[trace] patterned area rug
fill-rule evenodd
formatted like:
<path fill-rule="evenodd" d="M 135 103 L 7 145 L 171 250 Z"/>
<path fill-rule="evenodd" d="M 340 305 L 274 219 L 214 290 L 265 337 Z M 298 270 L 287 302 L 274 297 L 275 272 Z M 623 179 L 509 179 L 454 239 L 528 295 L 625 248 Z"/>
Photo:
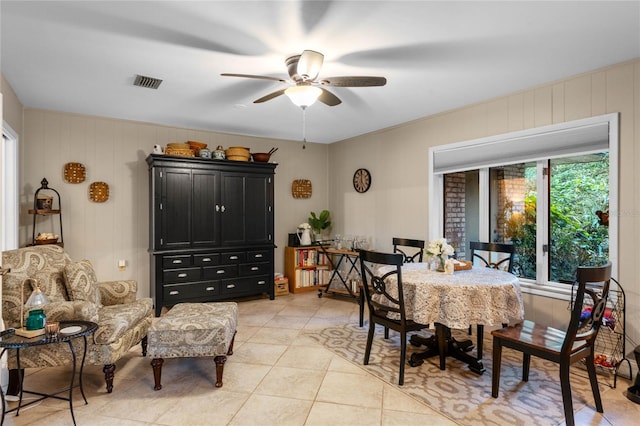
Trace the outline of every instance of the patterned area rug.
<path fill-rule="evenodd" d="M 446 371 L 440 371 L 438 357 L 429 358 L 419 367 L 406 366 L 404 386 L 398 386 L 400 347 L 398 333 L 390 331 L 390 339 L 384 340 L 382 327 L 378 327 L 373 342 L 372 351 L 369 365 L 363 365 L 368 326 L 360 328 L 356 325 L 344 325 L 305 333 L 340 356 L 450 418 L 461 425 L 555 425 L 565 422 L 557 364 L 532 357 L 529 382 L 521 382 L 521 354 L 503 347 L 500 389 L 498 399 L 491 398 L 492 359 L 490 333 L 485 331 L 483 362 L 486 370 L 482 376 L 472 373 L 465 364 L 453 358 L 447 358 Z M 589 381 L 583 370 L 571 375 L 571 382 L 574 410 L 579 410 L 587 404 L 594 407 Z M 463 340 L 470 337 L 463 331 L 452 330 L 455 337 Z M 411 353 L 423 350 L 407 344 L 407 360 Z M 610 388 L 600 384 L 601 394 Z"/>

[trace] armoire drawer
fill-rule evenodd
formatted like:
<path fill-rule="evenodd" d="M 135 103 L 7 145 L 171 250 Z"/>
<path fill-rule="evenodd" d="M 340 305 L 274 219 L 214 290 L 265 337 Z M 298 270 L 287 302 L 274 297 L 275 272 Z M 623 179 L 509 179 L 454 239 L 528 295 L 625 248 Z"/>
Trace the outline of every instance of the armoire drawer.
<path fill-rule="evenodd" d="M 220 253 L 220 264 L 226 265 L 227 264 L 236 264 L 240 263 L 245 262 L 246 256 L 246 252 L 230 252 L 226 253 Z"/>
<path fill-rule="evenodd" d="M 269 281 L 268 276 L 258 276 L 254 277 L 246 277 L 233 279 L 223 280 L 220 283 L 220 295 L 231 295 L 237 293 L 249 293 L 264 292 L 268 291 L 268 285 Z"/>
<path fill-rule="evenodd" d="M 163 271 L 163 279 L 164 283 L 177 283 L 195 281 L 199 281 L 201 278 L 201 268 L 185 268 L 181 269 L 168 269 Z"/>
<path fill-rule="evenodd" d="M 256 251 L 248 251 L 246 254 L 246 262 L 269 262 L 271 259 L 272 255 L 272 251 L 268 250 L 258 250 Z"/>
<path fill-rule="evenodd" d="M 163 297 L 167 304 L 171 304 L 176 303 L 182 300 L 214 296 L 219 294 L 219 284 L 212 282 L 193 282 L 195 283 L 173 284 L 165 284 L 163 287 Z"/>
<path fill-rule="evenodd" d="M 239 266 L 240 272 L 240 276 L 244 276 L 261 275 L 268 274 L 270 270 L 270 262 L 260 262 L 262 263 L 243 264 Z"/>
<path fill-rule="evenodd" d="M 170 269 L 187 267 L 191 267 L 191 255 L 175 255 L 173 256 L 163 256 L 162 263 L 163 269 Z"/>
<path fill-rule="evenodd" d="M 229 278 L 233 278 L 238 276 L 238 265 L 220 265 L 222 266 L 203 267 L 203 278 L 209 280 L 213 279 L 217 280 Z"/>
<path fill-rule="evenodd" d="M 219 260 L 220 257 L 218 253 L 213 253 L 209 254 L 193 254 L 193 262 L 194 266 L 202 266 L 204 267 L 213 265 L 217 265 L 220 263 Z"/>

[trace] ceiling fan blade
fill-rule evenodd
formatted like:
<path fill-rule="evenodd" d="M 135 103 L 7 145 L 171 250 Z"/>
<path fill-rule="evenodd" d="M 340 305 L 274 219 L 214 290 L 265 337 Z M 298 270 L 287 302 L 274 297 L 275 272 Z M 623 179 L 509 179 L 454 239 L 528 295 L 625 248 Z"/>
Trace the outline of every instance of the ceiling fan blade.
<path fill-rule="evenodd" d="M 312 81 L 316 79 L 319 74 L 321 68 L 323 64 L 324 55 L 318 52 L 311 50 L 304 50 L 302 54 L 300 55 L 297 66 L 297 74 L 302 77 L 303 81 Z"/>
<path fill-rule="evenodd" d="M 323 88 L 320 88 L 322 91 L 321 95 L 318 97 L 318 101 L 319 101 L 329 106 L 334 106 L 338 105 L 342 102 L 341 101 L 337 96 Z"/>
<path fill-rule="evenodd" d="M 334 77 L 324 78 L 319 82 L 323 85 L 337 87 L 360 87 L 383 86 L 385 85 L 387 81 L 385 77 L 366 76 L 343 76 L 339 77 Z"/>
<path fill-rule="evenodd" d="M 254 101 L 253 103 L 262 103 L 270 100 L 283 94 L 285 94 L 284 93 L 286 89 L 282 89 L 268 94 Z"/>
<path fill-rule="evenodd" d="M 239 77 L 244 78 L 260 79 L 264 80 L 275 81 L 286 83 L 286 80 L 280 78 L 267 76 L 257 75 L 240 74 L 232 73 L 222 73 L 221 76 Z"/>

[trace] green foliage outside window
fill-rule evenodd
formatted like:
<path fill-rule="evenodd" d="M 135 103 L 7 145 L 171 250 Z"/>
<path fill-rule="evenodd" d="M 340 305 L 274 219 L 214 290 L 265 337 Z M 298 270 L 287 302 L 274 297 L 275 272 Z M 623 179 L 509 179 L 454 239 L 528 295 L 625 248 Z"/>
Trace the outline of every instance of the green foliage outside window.
<path fill-rule="evenodd" d="M 606 153 L 588 157 L 584 162 L 574 158 L 572 162 L 552 160 L 550 175 L 550 268 L 549 279 L 555 282 L 573 282 L 577 266 L 599 265 L 606 262 L 609 256 L 608 227 L 601 225 L 595 211 L 608 211 L 609 193 L 609 157 Z M 525 175 L 526 188 L 524 213 L 509 213 L 505 235 L 518 247 L 514 271 L 518 276 L 535 279 L 536 275 L 536 207 L 535 168 L 531 168 Z"/>

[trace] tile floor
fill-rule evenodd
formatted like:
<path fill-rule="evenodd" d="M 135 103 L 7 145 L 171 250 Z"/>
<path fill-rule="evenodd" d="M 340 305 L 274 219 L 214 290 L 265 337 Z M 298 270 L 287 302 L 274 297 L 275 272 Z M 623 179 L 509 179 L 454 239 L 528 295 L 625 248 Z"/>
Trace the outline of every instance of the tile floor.
<path fill-rule="evenodd" d="M 309 425 L 456 425 L 452 421 L 329 351 L 302 334 L 302 330 L 358 321 L 357 303 L 327 296 L 320 299 L 313 292 L 279 297 L 272 301 L 266 299 L 241 301 L 239 325 L 233 354 L 225 364 L 223 388 L 214 389 L 215 369 L 210 359 L 167 359 L 163 367 L 162 390 L 154 392 L 152 371 L 148 359 L 141 358 L 139 346 L 117 364 L 113 394 L 106 394 L 101 366 L 89 366 L 85 369 L 84 386 L 89 404 L 85 405 L 78 392 L 74 392 L 74 411 L 78 425 Z M 604 393 L 605 416 L 587 406 L 577 414 L 576 423 L 580 425 L 635 425 L 640 414 L 640 407 L 626 399 L 624 392 L 629 385 L 628 381 L 619 379 L 617 388 Z M 21 412 L 19 418 L 12 413 L 5 418 L 5 425 L 46 424 L 50 426 L 72 424 L 67 402 L 48 399 Z M 64 367 L 38 370 L 27 370 L 26 389 L 63 389 L 69 378 L 69 370 Z"/>

